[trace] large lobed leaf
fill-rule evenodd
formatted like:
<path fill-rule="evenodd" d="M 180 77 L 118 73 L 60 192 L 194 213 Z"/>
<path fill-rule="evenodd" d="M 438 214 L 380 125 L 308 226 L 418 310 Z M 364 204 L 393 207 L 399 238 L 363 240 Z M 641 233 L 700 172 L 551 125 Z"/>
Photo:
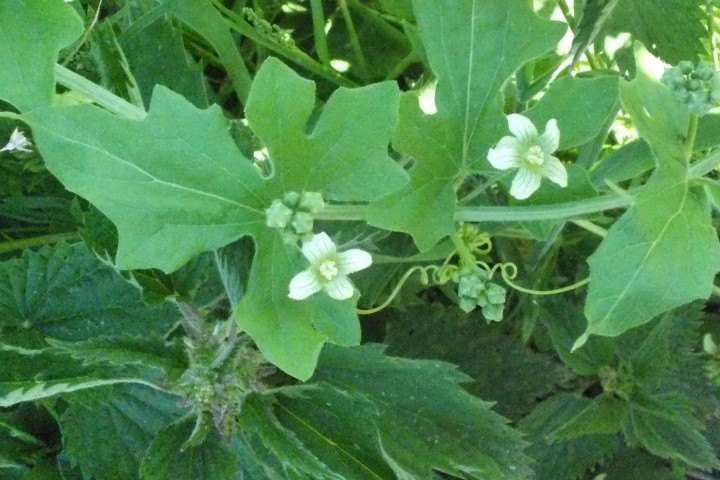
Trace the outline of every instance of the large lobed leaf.
<path fill-rule="evenodd" d="M 406 174 L 387 154 L 387 143 L 396 121 L 398 90 L 390 81 L 353 90 L 340 89 L 328 100 L 319 118 L 309 129 L 306 125 L 314 107 L 314 85 L 274 59 L 268 59 L 258 73 L 246 108 L 250 124 L 268 148 L 275 172 L 267 180 L 239 151 L 228 132 L 227 123 L 217 105 L 202 111 L 163 87 L 156 87 L 148 114 L 142 121 L 122 119 L 90 104 L 72 108 L 45 107 L 25 113 L 24 119 L 31 125 L 36 143 L 50 171 L 70 190 L 89 200 L 117 225 L 119 237 L 117 265 L 125 269 L 156 268 L 172 272 L 200 252 L 217 249 L 245 235 L 253 235 L 258 249 L 247 291 L 237 314 L 238 324 L 252 336 L 267 358 L 297 378 L 308 378 L 313 371 L 321 345 L 328 340 L 347 345 L 359 342 L 359 327 L 353 301 L 335 302 L 321 296 L 299 303 L 286 298 L 289 280 L 305 266 L 296 250 L 283 244 L 278 234 L 265 226 L 265 208 L 288 191 L 318 191 L 328 199 L 343 201 L 369 201 L 405 182 Z M 16 49 L 23 45 L 18 37 Z"/>
<path fill-rule="evenodd" d="M 82 22 L 70 5 L 54 0 L 0 0 L 0 18 L 2 22 L 0 29 L 0 93 L 0 99 L 7 101 L 23 111 L 51 104 L 55 90 L 54 68 L 58 53 L 62 48 L 67 46 L 82 33 Z"/>
<path fill-rule="evenodd" d="M 393 137 L 393 145 L 397 150 L 414 158 L 416 162 L 410 185 L 371 204 L 367 221 L 379 227 L 411 234 L 420 250 L 427 250 L 452 231 L 454 209 L 457 202 L 454 189 L 455 182 L 483 164 L 489 147 L 501 137 L 503 123 L 501 85 L 526 61 L 546 53 L 558 42 L 565 29 L 565 25 L 540 19 L 523 0 L 475 0 L 460 2 L 452 0 L 416 0 L 413 5 L 431 68 L 438 78 L 435 100 L 437 114 L 425 115 L 419 107 L 417 97 L 411 93 L 404 96 L 401 103 L 399 125 Z"/>

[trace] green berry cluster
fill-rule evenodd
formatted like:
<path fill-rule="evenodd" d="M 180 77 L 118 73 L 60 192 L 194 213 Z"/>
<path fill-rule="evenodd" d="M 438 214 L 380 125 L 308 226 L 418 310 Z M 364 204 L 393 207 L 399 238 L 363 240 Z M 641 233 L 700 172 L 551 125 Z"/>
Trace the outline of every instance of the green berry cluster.
<path fill-rule="evenodd" d="M 699 61 L 696 67 L 691 61 L 682 61 L 676 66 L 666 70 L 661 79 L 662 83 L 670 89 L 676 99 L 687 106 L 692 113 L 698 116 L 704 115 L 720 102 L 720 75 L 709 62 Z"/>
<path fill-rule="evenodd" d="M 284 195 L 283 200 L 275 199 L 266 211 L 266 222 L 267 226 L 281 230 L 286 244 L 296 244 L 298 240 L 308 241 L 312 238 L 314 225 L 313 216 L 318 213 L 324 208 L 325 204 L 321 194 L 316 192 L 289 192 Z"/>
<path fill-rule="evenodd" d="M 468 313 L 472 311 L 478 306 L 482 308 L 482 312 L 487 321 L 501 321 L 503 317 L 503 313 L 506 294 L 506 290 L 502 287 L 490 281 L 489 275 L 487 271 L 477 266 L 472 266 L 465 266 L 460 269 L 457 274 L 456 280 L 458 284 L 459 306 L 462 310 Z"/>
<path fill-rule="evenodd" d="M 272 24 L 258 15 L 252 8 L 244 7 L 242 11 L 245 18 L 261 35 L 271 39 L 287 48 L 292 48 L 296 45 L 288 32 L 275 24 Z"/>

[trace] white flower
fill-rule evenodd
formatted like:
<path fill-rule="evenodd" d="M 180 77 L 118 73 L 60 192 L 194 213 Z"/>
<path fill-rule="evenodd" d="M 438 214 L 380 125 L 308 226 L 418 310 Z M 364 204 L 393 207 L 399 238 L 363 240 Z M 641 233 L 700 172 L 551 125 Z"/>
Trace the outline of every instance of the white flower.
<path fill-rule="evenodd" d="M 310 261 L 310 268 L 294 276 L 289 285 L 289 297 L 296 300 L 302 300 L 323 289 L 331 297 L 338 300 L 344 300 L 352 297 L 355 288 L 346 275 L 370 267 L 372 259 L 369 253 L 359 249 L 352 249 L 338 253 L 335 245 L 326 233 L 322 232 L 313 236 L 311 240 L 303 243 L 302 253 Z"/>
<path fill-rule="evenodd" d="M 552 155 L 559 147 L 560 134 L 555 118 L 547 122 L 545 131 L 542 135 L 538 135 L 537 129 L 529 119 L 519 114 L 512 114 L 507 117 L 510 131 L 514 136 L 505 136 L 500 140 L 495 148 L 490 149 L 487 157 L 491 165 L 500 170 L 517 168 L 518 170 L 511 184 L 510 195 L 520 200 L 528 198 L 539 188 L 543 176 L 562 187 L 567 187 L 567 172 L 560 160 Z"/>
<path fill-rule="evenodd" d="M 32 145 L 27 139 L 23 133 L 17 128 L 15 128 L 10 137 L 9 141 L 0 151 L 16 151 L 31 152 L 32 150 L 28 148 Z"/>

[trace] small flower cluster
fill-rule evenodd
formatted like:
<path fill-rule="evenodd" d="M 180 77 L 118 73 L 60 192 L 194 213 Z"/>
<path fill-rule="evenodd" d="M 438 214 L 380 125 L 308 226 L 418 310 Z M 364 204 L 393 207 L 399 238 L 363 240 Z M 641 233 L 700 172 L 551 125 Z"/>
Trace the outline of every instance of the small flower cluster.
<path fill-rule="evenodd" d="M 338 300 L 346 300 L 353 296 L 355 289 L 348 275 L 371 266 L 372 260 L 371 254 L 359 249 L 352 249 L 339 253 L 335 244 L 325 232 L 313 234 L 314 216 L 324 208 L 325 204 L 321 194 L 316 192 L 289 192 L 280 200 L 274 200 L 266 212 L 266 222 L 269 227 L 281 230 L 285 242 L 296 246 L 298 241 L 302 241 L 301 251 L 310 264 L 308 268 L 294 276 L 290 282 L 288 297 L 297 300 L 303 300 L 318 292 L 323 291 L 332 298 Z"/>
<path fill-rule="evenodd" d="M 720 76 L 709 62 L 700 61 L 695 67 L 691 61 L 682 61 L 677 66 L 666 69 L 660 81 L 670 89 L 675 99 L 679 102 L 686 105 L 690 112 L 698 116 L 704 115 L 720 102 Z"/>
<path fill-rule="evenodd" d="M 9 141 L 4 147 L 0 149 L 0 152 L 6 151 L 10 152 L 14 151 L 27 152 L 32 152 L 31 148 L 31 144 L 29 140 L 25 137 L 24 133 L 17 128 L 15 128 L 10 137 Z"/>
<path fill-rule="evenodd" d="M 487 321 L 501 321 L 503 317 L 503 313 L 506 296 L 506 289 L 490 281 L 489 275 L 487 271 L 477 266 L 471 265 L 465 265 L 457 272 L 455 280 L 458 284 L 459 306 L 462 310 L 469 313 L 479 306 L 482 310 L 483 315 Z"/>
<path fill-rule="evenodd" d="M 313 217 L 323 209 L 325 204 L 321 194 L 316 192 L 288 192 L 281 200 L 275 199 L 266 211 L 266 223 L 269 227 L 282 230 L 283 237 L 286 243 L 294 245 L 299 240 L 308 241 L 312 238 L 314 222 Z"/>

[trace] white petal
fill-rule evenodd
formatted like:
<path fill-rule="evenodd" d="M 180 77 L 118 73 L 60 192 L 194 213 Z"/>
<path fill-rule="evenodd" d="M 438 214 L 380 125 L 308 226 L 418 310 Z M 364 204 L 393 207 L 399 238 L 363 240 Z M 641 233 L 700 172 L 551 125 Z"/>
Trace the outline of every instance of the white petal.
<path fill-rule="evenodd" d="M 322 285 L 317 277 L 317 274 L 310 269 L 308 269 L 294 276 L 291 281 L 289 287 L 289 292 L 288 297 L 297 300 L 302 300 L 323 289 Z"/>
<path fill-rule="evenodd" d="M 511 184 L 510 195 L 519 200 L 525 199 L 532 195 L 540 186 L 542 176 L 540 173 L 530 169 L 521 167 L 518 171 Z"/>
<path fill-rule="evenodd" d="M 555 119 L 552 119 L 547 122 L 545 132 L 538 138 L 538 142 L 543 151 L 548 154 L 555 152 L 559 148 L 560 136 L 560 132 Z"/>
<path fill-rule="evenodd" d="M 519 114 L 510 114 L 507 118 L 510 132 L 517 137 L 520 143 L 534 143 L 538 137 L 537 129 L 529 119 Z"/>
<path fill-rule="evenodd" d="M 551 181 L 562 187 L 566 187 L 568 182 L 567 172 L 565 166 L 555 157 L 546 154 L 542 168 L 542 174 Z"/>
<path fill-rule="evenodd" d="M 496 169 L 503 170 L 518 167 L 521 161 L 521 150 L 517 138 L 506 136 L 499 141 L 496 147 L 489 150 L 487 158 L 491 165 Z"/>
<path fill-rule="evenodd" d="M 303 255 L 314 265 L 319 264 L 324 259 L 336 252 L 336 246 L 325 232 L 321 232 L 321 233 L 314 235 L 310 241 L 303 243 L 302 250 Z"/>
<path fill-rule="evenodd" d="M 325 292 L 332 298 L 339 300 L 345 300 L 352 297 L 354 293 L 354 288 L 349 279 L 345 276 L 339 275 L 324 285 Z"/>
<path fill-rule="evenodd" d="M 360 249 L 352 249 L 342 252 L 337 255 L 339 270 L 339 275 L 345 275 L 359 271 L 369 267 L 372 263 L 372 256 L 367 252 Z"/>

